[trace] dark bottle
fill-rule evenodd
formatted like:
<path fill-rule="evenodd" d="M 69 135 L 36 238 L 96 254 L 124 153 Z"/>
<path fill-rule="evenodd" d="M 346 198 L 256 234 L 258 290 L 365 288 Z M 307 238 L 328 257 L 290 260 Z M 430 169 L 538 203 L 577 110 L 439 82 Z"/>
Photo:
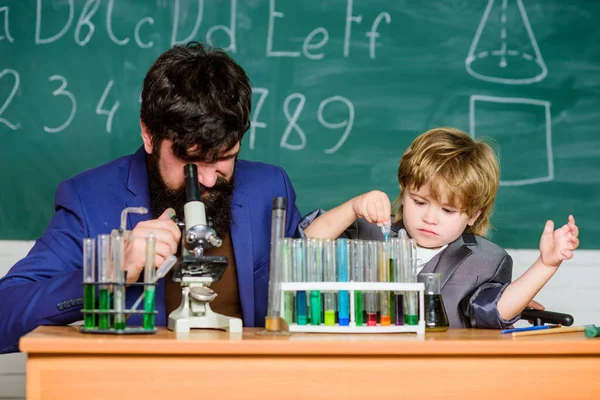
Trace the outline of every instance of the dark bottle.
<path fill-rule="evenodd" d="M 449 323 L 440 291 L 441 274 L 437 273 L 423 273 L 418 276 L 420 282 L 423 282 L 425 286 L 424 301 L 425 316 L 424 317 L 426 329 L 427 332 L 442 332 L 447 330 L 449 326 Z"/>

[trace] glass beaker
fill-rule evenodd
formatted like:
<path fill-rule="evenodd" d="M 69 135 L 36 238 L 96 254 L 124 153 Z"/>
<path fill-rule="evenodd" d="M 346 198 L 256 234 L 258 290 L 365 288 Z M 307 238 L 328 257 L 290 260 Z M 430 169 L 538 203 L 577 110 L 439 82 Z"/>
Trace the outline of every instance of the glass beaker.
<path fill-rule="evenodd" d="M 441 273 L 420 273 L 418 277 L 419 282 L 423 282 L 425 287 L 424 296 L 425 321 L 426 331 L 431 332 L 440 332 L 445 331 L 449 328 L 449 323 L 440 290 Z"/>

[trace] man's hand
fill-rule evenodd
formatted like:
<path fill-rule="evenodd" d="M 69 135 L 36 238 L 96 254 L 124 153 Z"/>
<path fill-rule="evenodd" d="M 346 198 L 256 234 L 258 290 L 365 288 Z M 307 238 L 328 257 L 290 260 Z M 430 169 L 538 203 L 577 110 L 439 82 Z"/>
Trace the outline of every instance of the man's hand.
<path fill-rule="evenodd" d="M 555 231 L 553 221 L 547 221 L 540 240 L 540 245 L 541 259 L 544 265 L 551 267 L 559 267 L 563 260 L 567 260 L 573 258 L 573 252 L 579 245 L 578 235 L 579 231 L 573 216 L 569 215 L 568 223 Z"/>
<path fill-rule="evenodd" d="M 375 190 L 356 197 L 352 201 L 352 208 L 357 218 L 365 218 L 370 223 L 375 223 L 379 226 L 390 223 L 391 206 L 389 199 L 385 193 Z"/>
<path fill-rule="evenodd" d="M 178 226 L 170 219 L 175 213 L 173 209 L 169 207 L 158 219 L 139 222 L 130 233 L 129 238 L 125 243 L 124 268 L 127 272 L 127 283 L 131 283 L 136 282 L 143 270 L 145 265 L 146 239 L 150 233 L 154 234 L 156 241 L 156 248 L 155 263 L 156 267 L 160 266 L 168 256 L 176 253 L 181 236 L 181 232 Z"/>

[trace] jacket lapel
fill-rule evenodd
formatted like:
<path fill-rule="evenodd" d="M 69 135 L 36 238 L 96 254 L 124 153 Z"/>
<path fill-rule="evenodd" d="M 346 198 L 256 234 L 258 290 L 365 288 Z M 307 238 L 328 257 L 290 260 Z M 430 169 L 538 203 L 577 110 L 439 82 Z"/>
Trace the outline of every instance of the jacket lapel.
<path fill-rule="evenodd" d="M 443 288 L 455 271 L 461 264 L 473 251 L 464 243 L 462 236 L 458 239 L 449 245 L 444 251 L 443 250 L 437 259 L 437 263 L 430 261 L 427 265 L 434 264 L 433 271 L 431 272 L 441 273 L 441 288 Z M 421 272 L 429 272 L 425 270 Z"/>
<path fill-rule="evenodd" d="M 235 191 L 233 197 L 231 236 L 234 253 L 237 272 L 241 306 L 244 320 L 244 325 L 249 326 L 254 326 L 254 282 L 253 259 L 253 252 L 251 228 L 250 213 L 250 208 L 247 203 L 247 199 L 241 192 Z"/>
<path fill-rule="evenodd" d="M 149 209 L 150 200 L 149 198 L 148 177 L 146 163 L 147 154 L 142 146 L 134 155 L 130 167 L 127 185 L 127 188 L 132 195 L 126 202 L 126 207 L 145 207 Z M 131 231 L 139 222 L 154 218 L 150 214 L 150 209 L 147 214 L 142 214 L 128 213 L 128 224 L 127 229 Z"/>

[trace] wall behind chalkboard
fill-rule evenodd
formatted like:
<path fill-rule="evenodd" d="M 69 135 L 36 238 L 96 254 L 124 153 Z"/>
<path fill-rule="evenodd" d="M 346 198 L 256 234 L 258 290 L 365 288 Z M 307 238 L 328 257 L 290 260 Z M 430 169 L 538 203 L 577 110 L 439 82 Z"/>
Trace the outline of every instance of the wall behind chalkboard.
<path fill-rule="evenodd" d="M 393 200 L 397 195 L 396 170 L 400 155 L 417 134 L 436 126 L 454 126 L 478 136 L 489 136 L 496 140 L 501 152 L 502 183 L 493 220 L 493 240 L 508 248 L 536 248 L 546 218 L 562 223 L 570 212 L 578 218 L 583 248 L 598 248 L 600 191 L 600 25 L 600 2 L 548 0 L 448 0 L 414 1 L 334 0 L 302 2 L 257 0 L 127 0 L 5 0 L 0 2 L 0 239 L 32 239 L 40 235 L 53 214 L 52 197 L 58 182 L 79 172 L 135 150 L 139 145 L 139 97 L 143 76 L 155 58 L 173 44 L 196 40 L 225 48 L 248 72 L 254 87 L 252 126 L 243 140 L 242 157 L 282 165 L 294 183 L 301 212 L 330 207 L 369 189 L 383 189 Z"/>

